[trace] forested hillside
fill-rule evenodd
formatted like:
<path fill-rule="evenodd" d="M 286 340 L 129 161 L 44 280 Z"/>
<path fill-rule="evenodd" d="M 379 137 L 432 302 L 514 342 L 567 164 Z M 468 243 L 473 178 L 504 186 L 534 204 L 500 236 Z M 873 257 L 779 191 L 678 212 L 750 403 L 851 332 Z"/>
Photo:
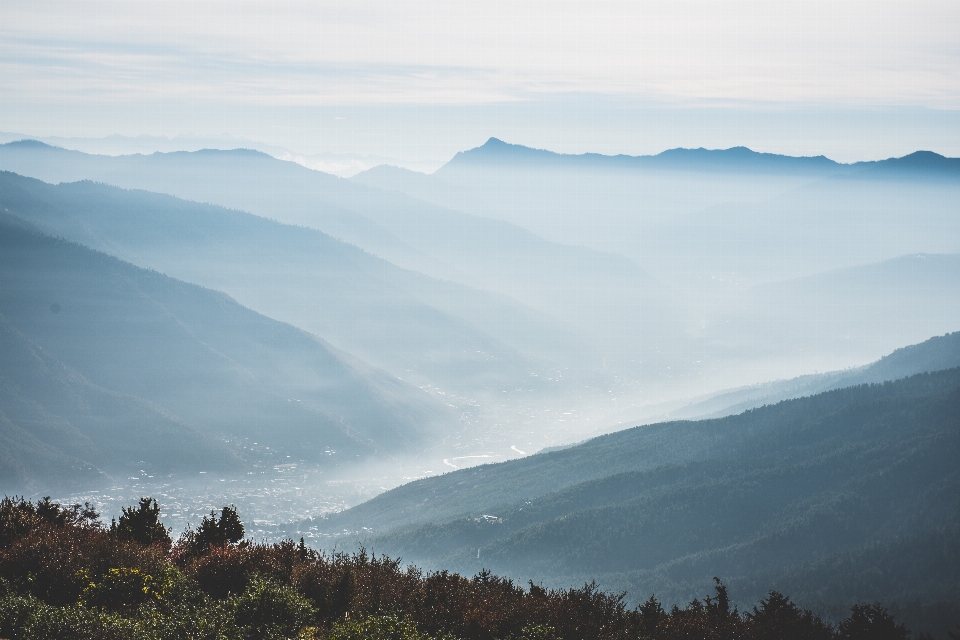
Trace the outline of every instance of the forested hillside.
<path fill-rule="evenodd" d="M 960 476 L 955 463 L 960 450 L 960 368 L 874 385 L 862 385 L 783 402 L 722 419 L 658 424 L 605 436 L 572 448 L 507 463 L 457 472 L 402 487 L 330 520 L 330 528 L 373 526 L 367 545 L 418 563 L 469 572 L 484 567 L 522 579 L 536 575 L 550 585 L 595 578 L 610 588 L 626 590 L 635 601 L 654 590 L 669 601 L 683 602 L 708 586 L 714 574 L 726 576 L 736 599 L 757 598 L 760 584 L 772 584 L 809 602 L 841 595 L 848 599 L 951 600 L 960 589 L 960 556 L 949 542 L 960 527 Z M 868 560 L 908 551 L 906 562 L 889 564 L 890 581 L 853 579 L 876 565 Z"/>

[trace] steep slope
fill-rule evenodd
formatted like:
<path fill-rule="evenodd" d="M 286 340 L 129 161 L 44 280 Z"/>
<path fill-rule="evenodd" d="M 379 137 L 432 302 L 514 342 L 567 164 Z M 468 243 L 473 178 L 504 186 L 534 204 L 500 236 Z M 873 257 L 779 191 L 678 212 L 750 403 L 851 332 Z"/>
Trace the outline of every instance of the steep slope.
<path fill-rule="evenodd" d="M 124 190 L 86 182 L 54 186 L 7 173 L 0 174 L 0 205 L 46 230 L 175 277 L 225 291 L 247 306 L 320 335 L 346 350 L 402 378 L 468 393 L 498 392 L 501 385 L 511 387 L 567 357 L 580 358 L 577 342 L 555 321 L 502 296 L 477 291 L 401 269 L 315 230 L 282 224 L 242 212 L 187 202 L 163 195 Z"/>
<path fill-rule="evenodd" d="M 449 411 L 420 391 L 339 352 L 310 334 L 247 310 L 222 293 L 177 281 L 72 243 L 45 236 L 5 212 L 0 219 L 0 315 L 26 339 L 97 387 L 142 399 L 203 434 L 255 439 L 263 447 L 280 448 L 303 459 L 317 460 L 329 449 L 341 453 L 337 460 L 417 450 L 450 421 Z M 43 377 L 12 366 L 5 373 L 28 399 L 49 398 L 54 393 L 42 390 Z M 104 418 L 140 422 L 136 401 L 126 413 L 118 408 L 103 414 Z M 73 422 L 76 413 L 69 406 L 56 413 Z M 56 373 L 55 365 L 48 365 L 49 377 Z M 118 441 L 116 447 L 132 446 Z"/>
<path fill-rule="evenodd" d="M 375 549 L 434 567 L 442 566 L 465 571 L 487 569 L 551 584 L 597 578 L 606 588 L 627 589 L 635 602 L 655 590 L 668 601 L 681 601 L 702 591 L 716 574 L 736 585 L 735 598 L 758 599 L 767 585 L 757 577 L 775 575 L 804 594 L 816 589 L 793 574 L 821 556 L 859 550 L 913 536 L 943 539 L 935 533 L 960 524 L 960 475 L 954 462 L 960 451 L 960 369 L 952 369 L 879 385 L 851 387 L 782 403 L 717 420 L 665 423 L 610 435 L 571 449 L 486 468 L 457 472 L 421 484 L 420 495 L 459 499 L 459 516 L 443 517 L 431 499 L 421 504 L 416 522 L 367 541 Z M 956 596 L 959 556 L 939 554 L 928 546 L 916 550 L 917 559 L 932 566 L 940 559 L 954 564 L 935 581 L 899 582 L 896 593 L 880 593 L 880 597 L 947 599 Z M 569 477 L 592 467 L 595 478 L 568 484 Z M 844 577 L 821 567 L 833 581 Z M 869 570 L 869 552 L 858 567 Z"/>

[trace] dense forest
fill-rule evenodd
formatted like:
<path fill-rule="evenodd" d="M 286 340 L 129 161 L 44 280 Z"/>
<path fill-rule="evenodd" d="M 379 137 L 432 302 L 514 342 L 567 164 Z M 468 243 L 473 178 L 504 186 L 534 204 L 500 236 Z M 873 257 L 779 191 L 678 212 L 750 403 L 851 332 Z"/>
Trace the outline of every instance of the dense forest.
<path fill-rule="evenodd" d="M 323 638 L 331 640 L 367 640 L 620 639 L 741 638 L 905 640 L 911 632 L 879 603 L 856 604 L 836 626 L 774 590 L 746 612 L 731 606 L 726 587 L 716 578 L 713 593 L 666 611 L 653 595 L 636 609 L 625 606 L 622 594 L 608 593 L 589 583 L 580 588 L 546 589 L 531 582 L 525 587 L 482 570 L 471 578 L 444 571 L 426 573 L 399 560 L 360 552 L 325 554 L 291 540 L 269 545 L 245 541 L 243 525 L 234 507 L 212 513 L 174 542 L 161 522 L 159 504 L 147 497 L 105 526 L 90 505 L 63 506 L 46 499 L 35 502 L 6 497 L 0 506 L 0 637 L 15 639 L 142 639 Z"/>

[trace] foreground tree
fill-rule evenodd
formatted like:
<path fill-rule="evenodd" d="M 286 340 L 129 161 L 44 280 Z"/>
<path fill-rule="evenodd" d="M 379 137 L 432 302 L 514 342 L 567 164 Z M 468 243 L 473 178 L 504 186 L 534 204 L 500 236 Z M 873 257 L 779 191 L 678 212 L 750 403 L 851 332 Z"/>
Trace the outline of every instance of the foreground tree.
<path fill-rule="evenodd" d="M 157 544 L 166 549 L 170 548 L 172 541 L 168 529 L 163 526 L 159 519 L 160 508 L 156 501 L 148 496 L 140 499 L 138 507 L 123 507 L 119 521 L 112 520 L 110 531 L 112 535 L 121 540 L 133 541 L 148 545 Z"/>
<path fill-rule="evenodd" d="M 768 640 L 829 640 L 834 637 L 834 630 L 830 625 L 808 610 L 803 610 L 782 594 L 776 591 L 771 591 L 766 598 L 761 601 L 759 608 L 755 606 L 752 611 L 745 614 L 753 638 Z"/>
<path fill-rule="evenodd" d="M 910 633 L 904 625 L 896 623 L 895 619 L 879 602 L 874 604 L 854 605 L 851 609 L 851 616 L 840 623 L 837 636 L 843 640 L 908 640 Z"/>
<path fill-rule="evenodd" d="M 235 507 L 231 505 L 223 507 L 219 519 L 215 511 L 211 511 L 209 515 L 204 517 L 197 530 L 188 530 L 183 533 L 179 542 L 189 556 L 203 555 L 213 547 L 237 543 L 243 540 L 245 531 Z"/>

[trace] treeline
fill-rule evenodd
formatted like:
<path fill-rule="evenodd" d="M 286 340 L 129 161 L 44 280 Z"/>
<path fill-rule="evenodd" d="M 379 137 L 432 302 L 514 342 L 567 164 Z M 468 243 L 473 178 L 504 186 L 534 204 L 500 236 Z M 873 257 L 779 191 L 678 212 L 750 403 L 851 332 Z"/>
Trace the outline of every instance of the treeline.
<path fill-rule="evenodd" d="M 210 515 L 174 542 L 160 522 L 158 503 L 146 497 L 106 527 L 89 505 L 62 506 L 47 499 L 35 502 L 5 497 L 0 504 L 0 639 L 110 640 L 315 638 L 329 640 L 537 640 L 718 639 L 905 640 L 911 633 L 879 604 L 855 605 L 848 617 L 835 627 L 775 591 L 746 613 L 730 607 L 726 587 L 717 579 L 715 593 L 681 608 L 664 609 L 654 597 L 635 609 L 626 608 L 622 595 L 603 592 L 593 585 L 553 591 L 530 583 L 527 588 L 484 571 L 471 578 L 444 571 L 429 574 L 386 557 L 357 553 L 324 554 L 291 540 L 270 545 L 245 541 L 242 523 L 232 506 Z"/>

